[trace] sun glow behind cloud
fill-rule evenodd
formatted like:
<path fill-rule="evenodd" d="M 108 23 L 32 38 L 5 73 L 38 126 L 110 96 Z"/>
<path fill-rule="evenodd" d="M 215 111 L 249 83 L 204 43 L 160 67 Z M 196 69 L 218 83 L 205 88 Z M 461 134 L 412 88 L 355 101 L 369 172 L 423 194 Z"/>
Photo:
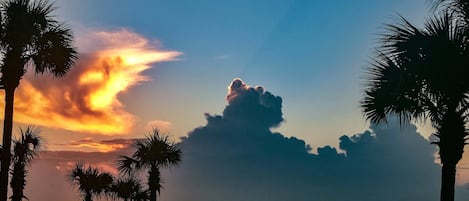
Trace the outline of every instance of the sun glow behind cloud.
<path fill-rule="evenodd" d="M 75 131 L 113 135 L 114 134 L 123 134 L 129 131 L 133 124 L 135 117 L 125 109 L 124 105 L 118 98 L 119 94 L 128 90 L 133 86 L 149 79 L 141 73 L 153 66 L 151 64 L 177 59 L 181 52 L 161 50 L 142 36 L 128 30 L 124 29 L 115 32 L 89 31 L 79 36 L 77 40 L 80 53 L 80 59 L 65 78 L 52 78 L 44 76 L 36 76 L 30 67 L 15 94 L 15 121 L 49 127 L 58 128 Z M 3 101 L 0 106 L 3 107 Z"/>

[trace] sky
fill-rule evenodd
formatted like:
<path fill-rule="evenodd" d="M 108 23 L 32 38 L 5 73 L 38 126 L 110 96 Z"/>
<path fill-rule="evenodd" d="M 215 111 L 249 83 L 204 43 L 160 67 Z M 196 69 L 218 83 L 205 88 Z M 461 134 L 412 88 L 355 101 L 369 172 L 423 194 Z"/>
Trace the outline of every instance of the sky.
<path fill-rule="evenodd" d="M 167 191 L 163 193 L 163 200 L 187 200 L 192 193 L 194 200 L 220 199 L 229 195 L 234 200 L 248 200 L 232 189 L 248 179 L 259 176 L 258 182 L 253 182 L 245 189 L 260 189 L 256 192 L 246 191 L 251 200 L 285 199 L 293 194 L 285 189 L 295 189 L 295 200 L 323 199 L 342 200 L 338 196 L 347 194 L 361 201 L 365 189 L 377 187 L 369 200 L 383 200 L 378 198 L 397 194 L 385 190 L 400 183 L 392 176 L 401 173 L 409 178 L 395 191 L 407 196 L 406 188 L 423 185 L 413 197 L 427 200 L 437 197 L 438 182 L 435 149 L 427 141 L 433 130 L 420 122 L 404 131 L 389 126 L 396 136 L 389 137 L 388 131 L 366 121 L 359 107 L 366 79 L 365 71 L 386 23 L 396 23 L 400 15 L 417 25 L 422 23 L 431 11 L 431 1 L 425 0 L 364 1 L 348 2 L 317 0 L 297 0 L 221 1 L 211 0 L 151 1 L 109 0 L 91 1 L 56 0 L 55 16 L 72 28 L 80 58 L 67 77 L 58 79 L 27 73 L 16 93 L 15 125 L 35 124 L 39 126 L 51 152 L 35 163 L 39 167 L 31 173 L 31 186 L 41 190 L 41 176 L 62 174 L 72 161 L 87 159 L 112 172 L 112 162 L 118 153 L 129 153 L 129 139 L 142 138 L 155 125 L 188 150 L 186 163 L 168 172 Z M 64 190 L 63 200 L 75 199 L 77 194 L 58 177 L 51 185 Z M 469 173 L 465 173 L 466 159 L 462 160 L 458 172 L 458 184 L 469 182 Z M 45 200 L 50 199 L 47 189 L 39 191 L 29 190 L 30 194 Z M 264 101 L 251 104 L 240 101 L 254 93 Z M 363 167 L 367 160 L 386 158 L 374 167 Z M 277 172 L 286 174 L 295 172 L 291 177 L 270 181 Z M 205 153 L 225 153 L 234 159 L 231 163 L 222 158 Z M 403 170 L 398 167 L 402 160 L 410 161 L 413 167 Z M 285 187 L 269 186 L 281 181 L 291 184 Z M 390 181 L 378 187 L 374 186 L 376 179 Z M 269 113 L 254 108 L 266 107 L 265 101 L 269 102 Z M 214 128 L 228 133 L 217 138 Z M 387 138 L 403 144 L 392 145 L 384 142 Z M 241 126 L 246 129 L 238 134 L 231 131 Z M 415 157 L 405 155 L 405 150 L 415 151 Z M 176 188 L 188 189 L 188 193 L 178 194 Z M 344 189 L 342 193 L 331 192 L 327 189 Z M 193 178 L 192 182 L 183 183 L 185 176 Z M 215 189 L 210 193 L 202 194 L 204 188 Z M 360 179 L 361 183 L 340 182 L 341 178 L 351 182 Z M 243 150 L 249 153 L 258 153 L 245 158 Z M 227 178 L 221 188 L 219 178 Z M 279 192 L 275 197 L 266 192 Z M 405 140 L 419 144 L 414 147 Z M 207 178 L 203 185 L 196 182 Z M 423 161 L 411 161 L 421 156 Z M 253 164 L 259 158 L 266 159 Z M 295 164 L 288 168 L 283 164 Z"/>
<path fill-rule="evenodd" d="M 218 114 L 225 105 L 226 88 L 233 79 L 239 77 L 251 85 L 260 85 L 283 97 L 284 121 L 277 129 L 287 135 L 300 137 L 313 146 L 337 145 L 336 138 L 346 133 L 360 132 L 368 127 L 358 105 L 363 93 L 364 73 L 377 42 L 378 34 L 382 32 L 385 23 L 396 22 L 398 13 L 419 25 L 429 13 L 430 6 L 428 1 L 363 1 L 351 3 L 344 3 L 314 0 L 300 1 L 208 1 L 142 1 L 138 4 L 131 1 L 82 1 L 58 0 L 57 4 L 57 17 L 69 24 L 78 40 L 77 46 L 81 52 L 94 51 L 107 45 L 90 39 L 90 32 L 106 32 L 111 33 L 128 32 L 148 41 L 145 48 L 178 52 L 173 61 L 150 63 L 151 67 L 139 73 L 149 79 L 125 90 L 118 91 L 116 97 L 123 106 L 123 110 L 136 118 L 134 129 L 125 133 L 125 137 L 141 136 L 146 123 L 157 120 L 171 126 L 169 132 L 175 137 L 184 136 L 192 129 L 204 123 L 203 113 Z M 60 129 L 49 132 L 56 141 L 76 139 L 89 134 L 85 132 L 78 134 Z M 87 136 L 101 139 L 100 132 Z M 425 135 L 429 135 L 431 131 L 424 130 Z"/>

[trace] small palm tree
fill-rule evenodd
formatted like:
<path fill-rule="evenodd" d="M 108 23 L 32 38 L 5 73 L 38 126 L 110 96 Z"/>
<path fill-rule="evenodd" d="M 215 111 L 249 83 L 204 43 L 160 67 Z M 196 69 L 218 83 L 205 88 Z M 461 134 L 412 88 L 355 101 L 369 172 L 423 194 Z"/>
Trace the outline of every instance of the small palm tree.
<path fill-rule="evenodd" d="M 402 18 L 402 24 L 388 26 L 389 33 L 383 35 L 382 45 L 378 51 L 374 64 L 369 71 L 370 77 L 368 86 L 365 91 L 365 96 L 361 103 L 365 116 L 373 123 L 385 122 L 387 114 L 396 114 L 402 119 L 416 119 L 420 120 L 429 119 L 436 130 L 439 141 L 433 143 L 439 146 L 439 153 L 442 165 L 441 201 L 454 201 L 454 191 L 456 166 L 462 156 L 464 147 L 468 134 L 465 126 L 468 121 L 469 109 L 469 65 L 469 47 L 464 24 L 449 13 L 443 13 L 427 21 L 423 29 L 418 28 Z"/>
<path fill-rule="evenodd" d="M 54 9 L 53 5 L 46 0 L 5 0 L 0 2 L 0 51 L 2 54 L 0 65 L 1 78 L 0 81 L 0 88 L 5 89 L 5 105 L 3 135 L 3 147 L 1 168 L 0 175 L 0 201 L 7 201 L 8 174 L 11 160 L 11 141 L 13 121 L 13 112 L 14 94 L 15 90 L 19 85 L 22 77 L 26 71 L 26 66 L 34 66 L 36 73 L 51 73 L 55 76 L 60 77 L 65 75 L 73 64 L 77 57 L 76 51 L 72 44 L 72 37 L 70 29 L 57 21 L 51 13 Z"/>
<path fill-rule="evenodd" d="M 98 169 L 94 167 L 90 166 L 86 167 L 80 162 L 76 163 L 74 168 L 69 171 L 68 178 L 70 182 L 78 188 L 81 192 L 83 196 L 83 201 L 92 201 L 92 197 L 94 196 L 96 197 L 108 193 L 113 182 L 113 177 L 110 173 L 102 172 Z"/>
<path fill-rule="evenodd" d="M 10 197 L 12 201 L 20 201 L 25 197 L 23 192 L 26 184 L 25 176 L 26 177 L 28 172 L 26 168 L 38 154 L 43 147 L 42 142 L 42 138 L 39 136 L 40 130 L 36 129 L 32 126 L 29 126 L 24 129 L 20 129 L 21 139 L 16 140 L 13 142 L 14 146 L 13 151 L 13 156 L 12 160 L 13 166 L 11 173 L 12 176 L 10 184 L 13 192 L 12 196 Z"/>
<path fill-rule="evenodd" d="M 139 180 L 138 180 L 133 177 L 127 177 L 123 178 L 119 178 L 111 185 L 110 192 L 113 197 L 117 197 L 122 199 L 125 201 L 145 201 L 149 199 L 148 196 L 147 192 L 143 190 L 143 188 Z"/>
<path fill-rule="evenodd" d="M 181 150 L 174 143 L 169 141 L 168 136 L 163 137 L 159 133 L 158 129 L 153 129 L 153 133 L 145 138 L 144 140 L 137 140 L 134 145 L 136 149 L 135 153 L 130 157 L 126 156 L 121 156 L 121 159 L 117 161 L 118 165 L 118 170 L 122 173 L 129 174 L 129 175 L 138 170 L 147 170 L 148 174 L 147 183 L 149 192 L 150 201 L 156 201 L 157 193 L 159 194 L 162 188 L 162 181 L 159 167 L 168 167 L 179 164 L 181 160 L 182 154 Z"/>

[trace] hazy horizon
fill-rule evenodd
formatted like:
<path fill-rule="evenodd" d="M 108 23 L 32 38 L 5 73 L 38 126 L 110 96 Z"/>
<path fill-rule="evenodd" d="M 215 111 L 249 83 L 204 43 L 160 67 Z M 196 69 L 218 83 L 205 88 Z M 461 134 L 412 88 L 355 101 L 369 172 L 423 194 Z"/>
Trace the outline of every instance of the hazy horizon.
<path fill-rule="evenodd" d="M 116 174 L 114 161 L 118 155 L 131 153 L 133 140 L 143 138 L 153 126 L 158 128 L 181 146 L 184 156 L 183 161 L 179 166 L 164 170 L 164 188 L 160 201 L 191 200 L 224 200 L 228 201 L 281 200 L 438 200 L 441 173 L 436 146 L 429 143 L 433 129 L 426 122 L 408 122 L 410 126 L 403 128 L 392 120 L 388 126 L 372 125 L 364 118 L 360 106 L 366 79 L 365 70 L 374 54 L 380 33 L 384 32 L 385 24 L 396 23 L 399 14 L 420 27 L 431 13 L 431 2 L 426 0 L 408 1 L 403 0 L 387 1 L 333 2 L 316 0 L 204 1 L 116 1 L 109 0 L 91 1 L 56 0 L 55 17 L 71 26 L 80 57 L 68 75 L 59 79 L 35 74 L 30 68 L 15 93 L 14 137 L 18 127 L 33 124 L 41 128 L 48 150 L 31 165 L 25 194 L 34 201 L 79 199 L 79 194 L 65 179 L 64 175 L 73 163 L 80 160 Z M 469 199 L 469 157 L 466 153 L 460 162 L 457 171 L 457 200 Z"/>

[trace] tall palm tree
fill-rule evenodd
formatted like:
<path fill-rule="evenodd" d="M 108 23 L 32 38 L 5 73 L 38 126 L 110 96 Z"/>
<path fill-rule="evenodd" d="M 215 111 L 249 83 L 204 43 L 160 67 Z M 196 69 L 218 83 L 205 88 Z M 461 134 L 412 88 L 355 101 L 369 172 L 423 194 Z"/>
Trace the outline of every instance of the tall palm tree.
<path fill-rule="evenodd" d="M 450 12 L 456 16 L 457 17 L 461 18 L 465 23 L 469 23 L 469 0 L 436 0 L 435 5 L 435 9 L 440 9 L 444 11 L 445 12 Z"/>
<path fill-rule="evenodd" d="M 3 154 L 0 175 L 0 201 L 7 201 L 8 170 L 10 165 L 11 152 L 10 154 L 13 117 L 13 113 L 14 93 L 19 84 L 22 77 L 26 71 L 26 66 L 34 66 L 36 73 L 50 73 L 57 77 L 64 76 L 73 64 L 77 57 L 76 51 L 72 44 L 72 37 L 70 29 L 57 21 L 54 17 L 52 13 L 54 9 L 53 5 L 46 0 L 5 0 L 0 3 L 1 10 L 0 29 L 0 52 L 3 53 L 0 65 L 1 76 L 0 85 L 5 91 L 5 105 L 3 135 Z"/>
<path fill-rule="evenodd" d="M 162 137 L 157 129 L 153 129 L 153 133 L 142 140 L 137 140 L 134 145 L 136 150 L 131 157 L 125 156 L 121 156 L 121 159 L 117 161 L 118 165 L 118 170 L 122 173 L 131 174 L 136 171 L 141 170 L 147 170 L 148 172 L 147 183 L 149 192 L 150 201 L 156 201 L 157 196 L 160 192 L 162 187 L 162 181 L 159 167 L 167 167 L 179 164 L 181 160 L 182 154 L 181 150 L 172 142 L 170 142 L 168 136 Z"/>
<path fill-rule="evenodd" d="M 145 201 L 149 199 L 148 196 L 147 192 L 143 190 L 143 188 L 139 180 L 138 180 L 133 177 L 126 177 L 124 178 L 120 178 L 115 181 L 111 186 L 110 190 L 111 194 L 113 197 L 117 197 L 122 199 L 125 201 Z"/>
<path fill-rule="evenodd" d="M 90 166 L 85 167 L 81 162 L 75 163 L 75 167 L 70 170 L 68 176 L 69 181 L 78 188 L 81 192 L 83 196 L 83 201 L 92 201 L 92 196 L 99 196 L 109 192 L 114 179 L 110 173 L 102 172 L 98 169 L 94 167 Z"/>
<path fill-rule="evenodd" d="M 396 114 L 402 119 L 413 119 L 422 120 L 429 119 L 436 130 L 437 141 L 432 143 L 438 145 L 440 158 L 442 164 L 441 201 L 454 201 L 455 170 L 457 164 L 462 156 L 464 147 L 468 134 L 465 126 L 468 120 L 469 96 L 469 57 L 469 49 L 464 25 L 449 13 L 443 13 L 428 20 L 422 28 L 416 27 L 403 18 L 401 23 L 397 25 L 389 25 L 387 30 L 382 39 L 382 45 L 378 48 L 376 58 L 368 72 L 370 76 L 368 85 L 365 91 L 365 96 L 361 103 L 366 118 L 374 123 L 385 122 L 388 114 Z"/>
<path fill-rule="evenodd" d="M 29 126 L 24 129 L 20 129 L 21 137 L 20 139 L 14 141 L 13 156 L 12 160 L 13 166 L 11 173 L 12 177 L 10 184 L 13 192 L 12 196 L 10 197 L 12 201 L 20 201 L 25 197 L 23 192 L 26 184 L 25 176 L 26 177 L 28 172 L 26 168 L 38 154 L 43 147 L 42 143 L 42 139 L 39 135 L 40 131 L 31 126 Z"/>

